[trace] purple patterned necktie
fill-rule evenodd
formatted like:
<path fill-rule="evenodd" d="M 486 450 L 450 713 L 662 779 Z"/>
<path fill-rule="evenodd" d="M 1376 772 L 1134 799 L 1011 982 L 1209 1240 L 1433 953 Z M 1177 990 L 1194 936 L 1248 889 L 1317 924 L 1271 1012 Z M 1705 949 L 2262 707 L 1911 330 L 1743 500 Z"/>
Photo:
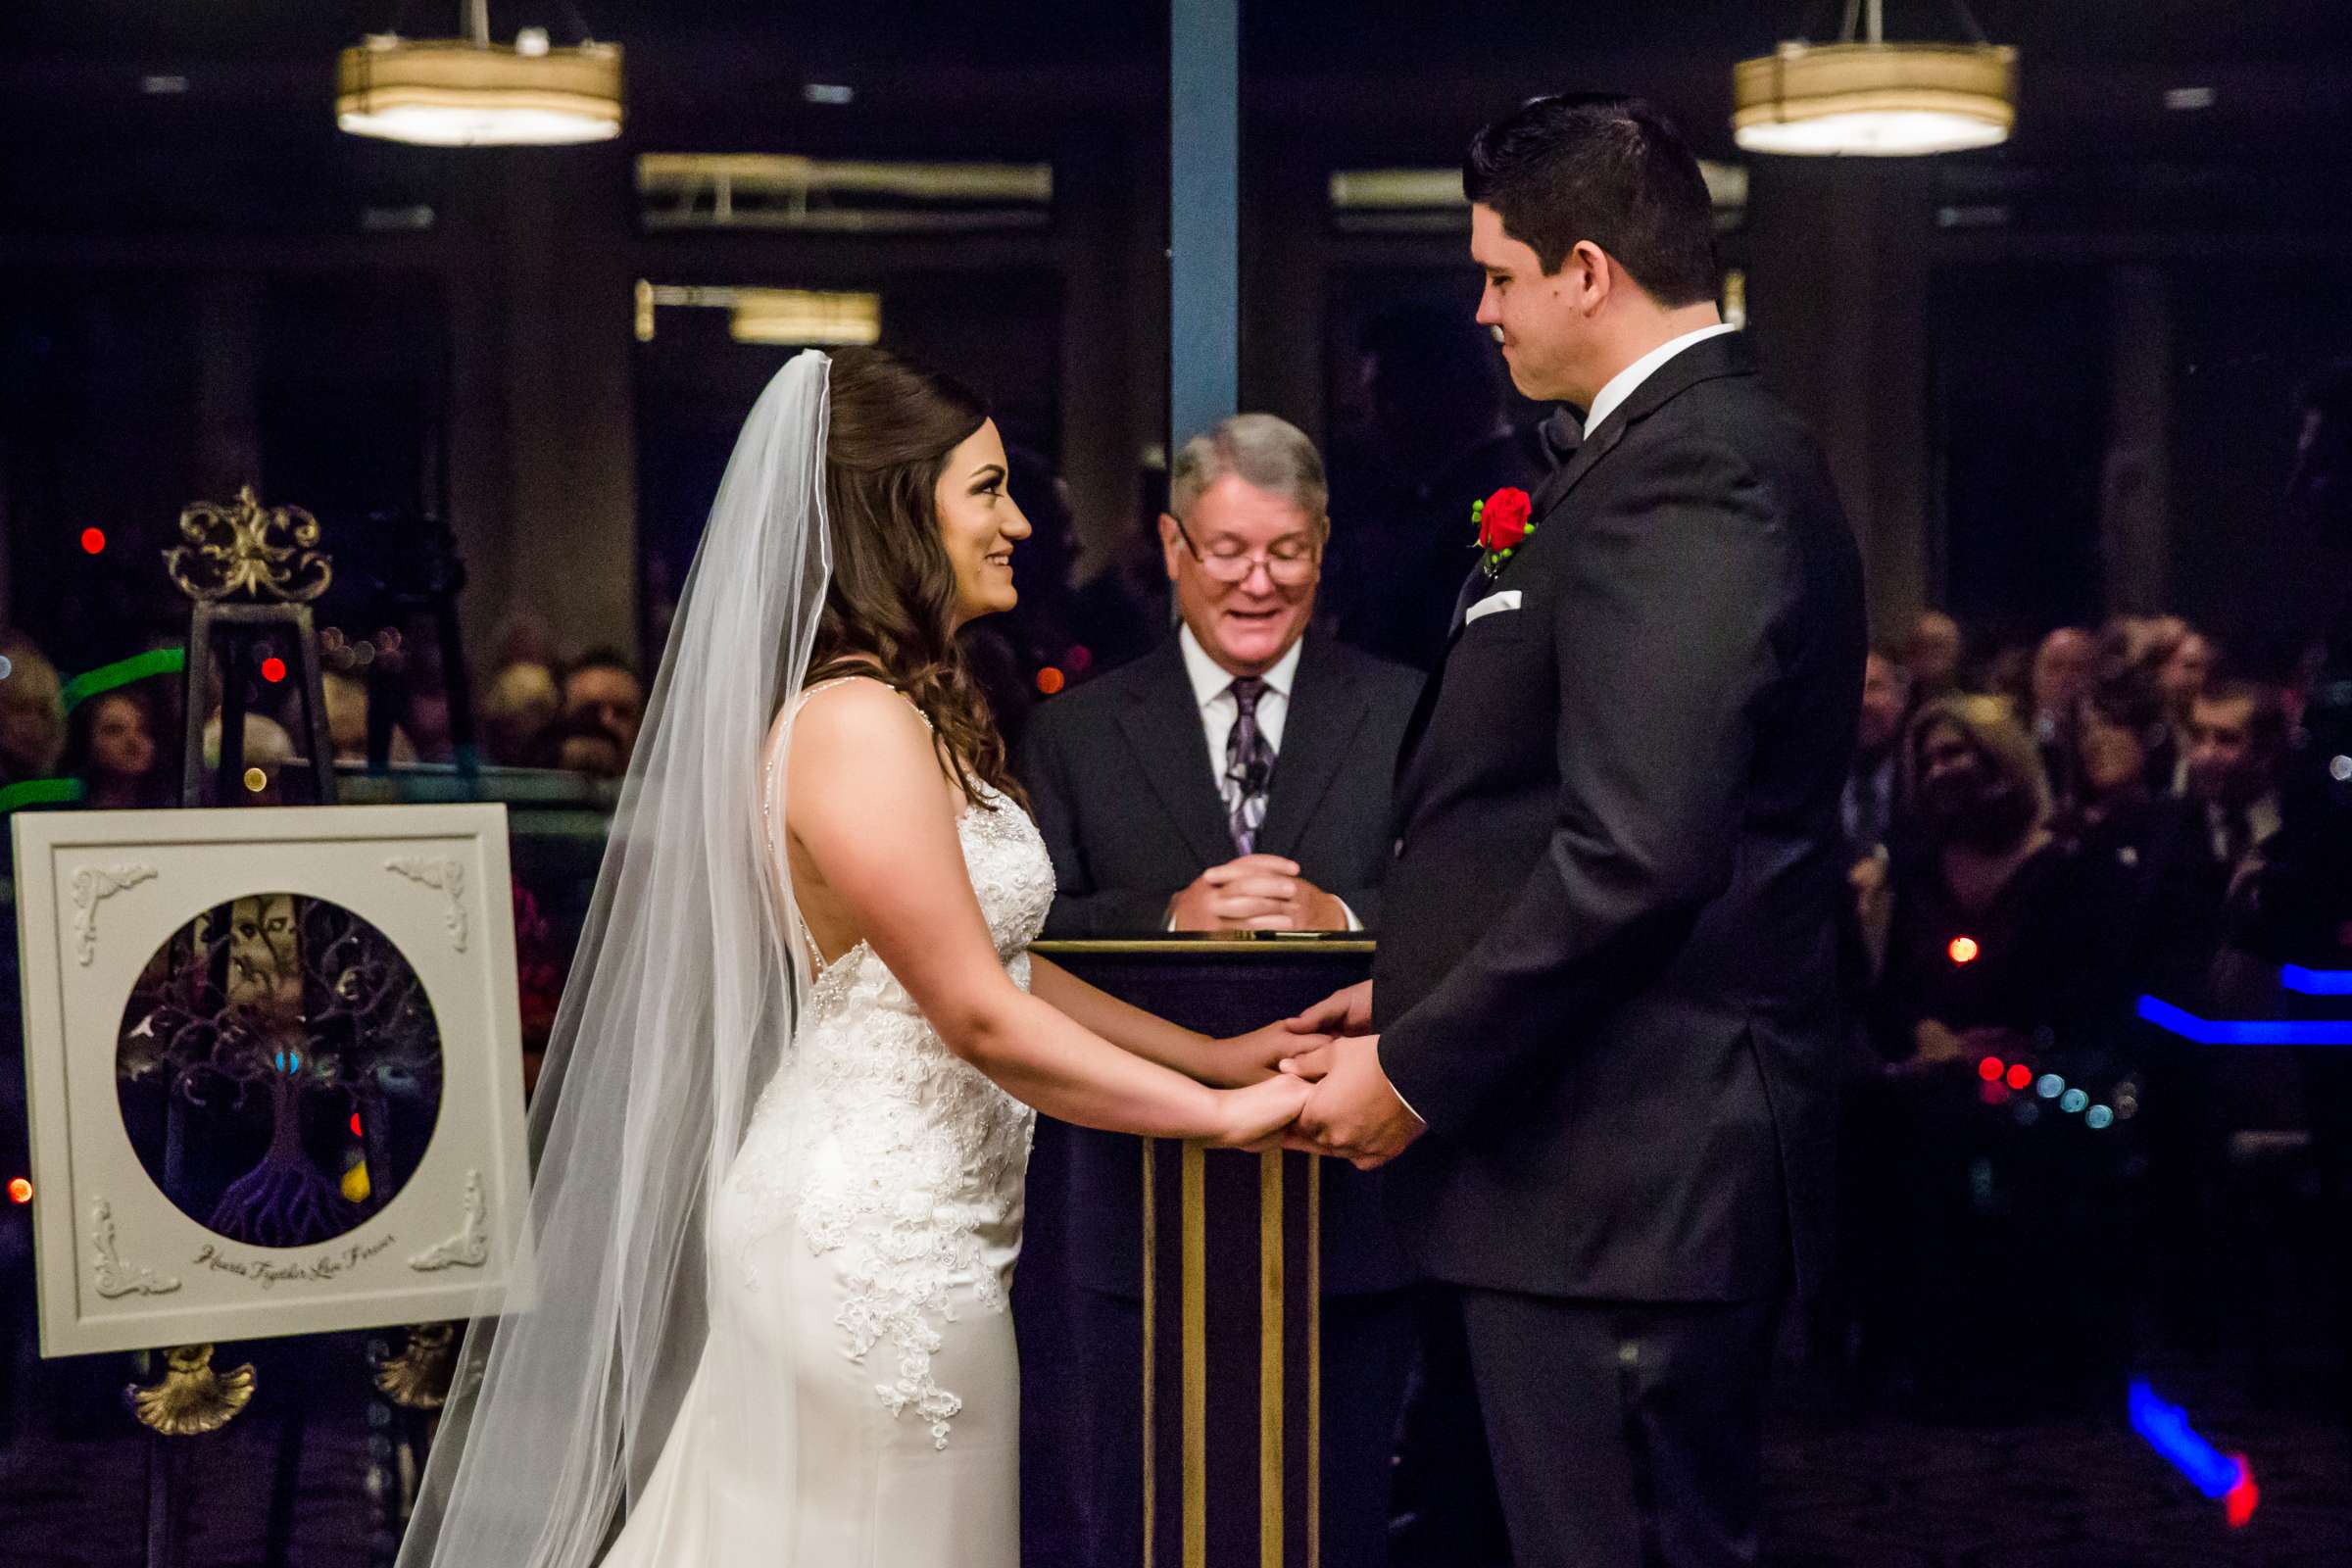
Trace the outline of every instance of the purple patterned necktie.
<path fill-rule="evenodd" d="M 1224 770 L 1220 784 L 1233 841 L 1240 855 L 1250 855 L 1264 820 L 1275 752 L 1257 724 L 1256 706 L 1266 686 L 1263 679 L 1252 677 L 1239 677 L 1229 686 L 1239 710 L 1227 739 Z"/>

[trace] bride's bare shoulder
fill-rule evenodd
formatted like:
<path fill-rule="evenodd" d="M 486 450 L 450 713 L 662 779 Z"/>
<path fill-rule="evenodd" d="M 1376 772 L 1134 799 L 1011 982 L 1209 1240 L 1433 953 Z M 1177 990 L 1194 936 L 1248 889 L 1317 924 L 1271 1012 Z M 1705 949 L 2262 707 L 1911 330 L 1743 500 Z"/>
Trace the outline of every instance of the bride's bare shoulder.
<path fill-rule="evenodd" d="M 781 742 L 784 724 L 790 723 L 792 772 L 797 781 L 836 784 L 870 782 L 881 776 L 910 773 L 927 780 L 938 771 L 930 727 L 922 712 L 900 691 L 877 678 L 852 676 L 811 685 L 779 717 L 774 739 Z"/>

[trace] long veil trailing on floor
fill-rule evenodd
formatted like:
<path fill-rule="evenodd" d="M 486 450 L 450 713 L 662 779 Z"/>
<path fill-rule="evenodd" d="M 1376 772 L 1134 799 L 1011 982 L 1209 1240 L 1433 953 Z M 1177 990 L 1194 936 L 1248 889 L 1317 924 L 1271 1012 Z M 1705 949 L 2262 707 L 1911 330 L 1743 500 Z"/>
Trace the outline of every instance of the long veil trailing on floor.
<path fill-rule="evenodd" d="M 762 1087 L 786 1051 L 808 979 L 785 878 L 772 876 L 760 789 L 769 723 L 805 677 L 831 566 L 824 507 L 829 361 L 808 351 L 780 369 L 755 405 L 727 467 L 693 565 L 631 763 L 531 1113 L 535 1172 L 528 1225 L 535 1280 L 527 1308 L 473 1324 L 399 1562 L 405 1568 L 579 1568 L 594 1561 L 624 1503 L 644 1488 L 710 1341 L 728 1334 L 726 1293 L 711 1289 L 701 1230 Z M 715 1436 L 788 1490 L 798 1447 L 787 1397 L 716 1379 L 698 1398 L 699 1419 L 725 1424 Z M 782 819 L 781 767 L 768 810 Z M 765 1518 L 784 1518 L 773 1495 L 760 1499 Z"/>

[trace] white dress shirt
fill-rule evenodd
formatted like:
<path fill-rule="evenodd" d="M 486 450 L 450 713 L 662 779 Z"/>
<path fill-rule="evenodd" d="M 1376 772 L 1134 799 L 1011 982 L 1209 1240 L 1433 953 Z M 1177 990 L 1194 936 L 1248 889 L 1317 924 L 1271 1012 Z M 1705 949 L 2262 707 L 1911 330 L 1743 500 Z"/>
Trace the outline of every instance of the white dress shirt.
<path fill-rule="evenodd" d="M 1239 703 L 1230 689 L 1236 677 L 1216 663 L 1199 642 L 1189 625 L 1180 625 L 1178 639 L 1187 673 L 1199 707 L 1211 778 L 1221 784 L 1225 772 L 1227 744 L 1239 716 Z M 1290 694 L 1294 686 L 1304 638 L 1299 639 L 1261 678 L 1264 684 L 1255 704 L 1257 727 L 1275 754 L 1278 767 Z M 1342 900 L 1349 931 L 1360 931 L 1362 923 Z"/>
<path fill-rule="evenodd" d="M 1740 329 L 1729 323 L 1718 323 L 1686 333 L 1656 347 L 1614 375 L 1595 395 L 1584 422 L 1585 437 L 1589 440 L 1608 415 L 1616 410 L 1656 370 L 1686 349 L 1699 342 Z"/>

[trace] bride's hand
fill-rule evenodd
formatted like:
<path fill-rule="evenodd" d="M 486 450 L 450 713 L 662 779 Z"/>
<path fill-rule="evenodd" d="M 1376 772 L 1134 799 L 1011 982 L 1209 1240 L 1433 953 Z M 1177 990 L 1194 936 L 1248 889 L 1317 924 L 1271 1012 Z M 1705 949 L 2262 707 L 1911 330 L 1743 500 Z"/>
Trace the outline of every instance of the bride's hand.
<path fill-rule="evenodd" d="M 1277 1147 L 1280 1134 L 1291 1125 L 1308 1098 L 1309 1086 L 1298 1078 L 1278 1074 L 1247 1087 L 1218 1092 L 1219 1128 L 1209 1141 L 1216 1147 L 1230 1149 L 1257 1149 Z"/>
<path fill-rule="evenodd" d="M 1294 1031 L 1295 1020 L 1278 1020 L 1247 1033 L 1212 1042 L 1200 1077 L 1216 1086 L 1228 1088 L 1246 1087 L 1277 1073 L 1283 1060 L 1328 1043 L 1329 1036 L 1303 1036 Z"/>

